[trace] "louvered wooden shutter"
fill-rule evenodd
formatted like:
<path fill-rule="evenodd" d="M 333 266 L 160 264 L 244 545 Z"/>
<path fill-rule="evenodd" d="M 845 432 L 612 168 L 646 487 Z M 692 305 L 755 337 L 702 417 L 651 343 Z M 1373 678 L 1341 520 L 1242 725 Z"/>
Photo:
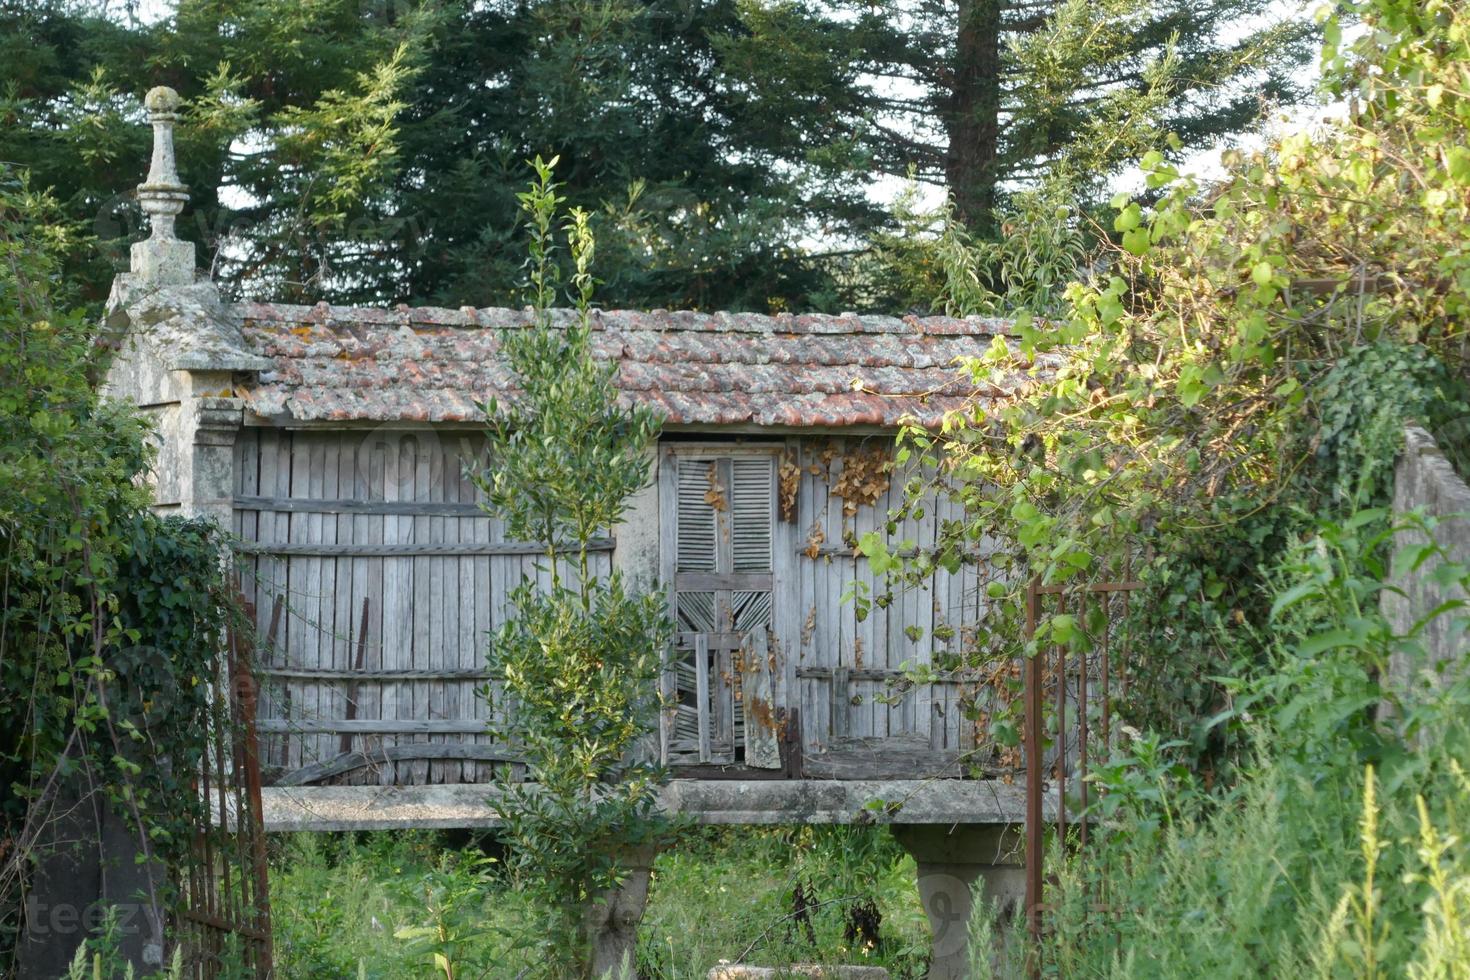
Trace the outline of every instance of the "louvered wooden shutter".
<path fill-rule="evenodd" d="M 743 721 L 736 656 L 750 631 L 770 627 L 772 610 L 773 531 L 775 516 L 775 458 L 773 453 L 673 453 L 668 463 L 676 468 L 672 482 L 673 506 L 665 506 L 665 517 L 673 520 L 673 597 L 678 633 L 671 678 L 675 703 L 667 735 L 671 762 L 734 763 L 743 746 Z"/>

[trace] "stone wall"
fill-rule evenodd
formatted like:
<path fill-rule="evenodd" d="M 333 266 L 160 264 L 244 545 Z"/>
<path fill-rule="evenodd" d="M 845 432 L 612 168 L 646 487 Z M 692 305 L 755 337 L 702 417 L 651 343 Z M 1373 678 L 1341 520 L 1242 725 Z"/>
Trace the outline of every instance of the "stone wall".
<path fill-rule="evenodd" d="M 1433 579 L 1434 569 L 1447 560 L 1470 566 L 1470 489 L 1443 454 L 1432 436 L 1424 428 L 1411 424 L 1405 428 L 1405 445 L 1396 465 L 1393 507 L 1395 514 L 1403 514 L 1419 509 L 1439 521 L 1434 535 L 1446 557 L 1428 559 L 1415 570 L 1396 560 L 1390 581 L 1403 595 L 1389 589 L 1382 594 L 1381 608 L 1398 634 L 1408 633 L 1415 622 L 1446 601 L 1468 598 L 1461 588 L 1442 586 Z M 1396 656 L 1390 672 L 1401 682 L 1418 670 L 1459 657 L 1466 648 L 1463 625 L 1465 616 L 1451 612 L 1430 622 L 1421 638 L 1425 663 L 1411 663 L 1405 655 Z M 1415 528 L 1399 531 L 1394 543 L 1396 552 L 1410 545 L 1427 543 L 1426 535 Z"/>

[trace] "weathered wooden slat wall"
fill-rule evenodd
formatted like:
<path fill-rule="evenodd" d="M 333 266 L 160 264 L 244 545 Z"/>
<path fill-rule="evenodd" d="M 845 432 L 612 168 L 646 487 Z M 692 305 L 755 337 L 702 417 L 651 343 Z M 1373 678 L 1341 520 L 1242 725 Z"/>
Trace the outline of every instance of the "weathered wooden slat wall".
<path fill-rule="evenodd" d="M 955 575 L 939 570 L 924 589 L 894 589 L 891 603 L 884 608 L 874 601 L 866 618 L 859 622 L 856 602 L 841 599 L 855 581 L 874 599 L 886 588 L 854 546 L 865 533 L 883 529 L 890 511 L 901 504 L 906 473 L 894 472 L 872 503 L 851 501 L 833 492 L 842 486 L 845 466 L 871 466 L 868 453 L 892 453 L 889 436 L 804 438 L 788 440 L 786 457 L 799 468 L 794 567 L 777 576 L 776 595 L 795 598 L 795 616 L 777 618 L 776 639 L 781 649 L 795 651 L 793 675 L 799 692 L 788 701 L 801 709 L 805 753 L 816 756 L 849 750 L 859 740 L 886 739 L 909 747 L 927 744 L 936 760 L 972 751 L 977 743 L 973 706 L 987 704 L 988 689 L 967 676 L 951 677 L 939 683 L 909 686 L 900 681 L 904 666 L 933 665 L 941 655 L 954 655 L 973 641 L 975 625 L 985 613 L 981 568 L 967 563 Z M 957 516 L 954 503 L 936 498 L 917 516 L 900 520 L 894 541 L 911 540 L 918 548 L 932 547 L 945 520 Z"/>
<path fill-rule="evenodd" d="M 508 594 L 525 578 L 548 583 L 537 548 L 506 540 L 501 525 L 481 512 L 463 463 L 483 458 L 484 442 L 476 433 L 435 429 L 304 431 L 251 428 L 237 440 L 236 522 L 246 587 L 265 629 L 277 596 L 286 604 L 260 703 L 264 763 L 279 776 L 390 784 L 489 781 L 496 766 L 519 766 L 483 732 L 491 708 L 475 691 L 484 683 L 488 634 L 505 621 Z M 664 575 L 682 566 L 681 658 L 663 682 L 685 702 L 669 714 L 661 742 L 675 761 L 750 764 L 753 750 L 770 766 L 771 733 L 747 731 L 746 691 L 756 691 L 776 709 L 799 708 L 809 773 L 850 779 L 917 759 L 915 776 L 939 771 L 976 745 L 976 714 L 994 708 L 990 688 L 971 674 L 948 673 L 933 684 L 909 685 L 903 678 L 904 665 L 952 668 L 951 656 L 973 644 L 975 624 L 986 614 L 981 568 L 936 573 L 927 589 L 895 589 L 887 607 L 874 603 L 865 619 L 846 595 L 855 581 L 871 600 L 886 588 L 854 546 L 864 534 L 881 529 L 902 498 L 904 475 L 875 476 L 874 457 L 892 454 L 889 437 L 788 437 L 764 446 L 667 444 L 659 456 Z M 894 538 L 929 547 L 955 505 L 936 499 L 922 516 L 903 519 Z M 675 456 L 698 460 L 697 480 L 680 482 L 668 463 Z M 750 676 L 749 651 L 766 644 L 761 676 Z M 610 570 L 611 553 L 596 554 L 595 572 Z M 871 492 L 857 502 L 854 487 L 866 482 Z M 679 515 L 696 533 L 680 538 Z"/>
<path fill-rule="evenodd" d="M 260 704 L 265 764 L 282 775 L 313 765 L 339 782 L 393 784 L 486 781 L 508 753 L 492 754 L 484 729 L 490 708 L 475 691 L 484 681 L 488 634 L 504 621 L 508 594 L 526 576 L 537 578 L 540 559 L 535 548 L 506 541 L 500 524 L 473 507 L 476 494 L 462 463 L 483 457 L 483 439 L 473 433 L 431 429 L 299 431 L 248 428 L 237 441 L 236 531 L 247 543 L 240 556 L 245 589 L 262 618 L 257 627 L 264 636 L 276 597 L 284 599 L 285 617 L 268 660 Z M 347 769 L 329 764 L 345 752 L 362 753 L 372 764 Z M 610 552 L 602 550 L 593 558 L 596 573 L 610 571 Z M 361 636 L 366 602 L 367 636 Z"/>

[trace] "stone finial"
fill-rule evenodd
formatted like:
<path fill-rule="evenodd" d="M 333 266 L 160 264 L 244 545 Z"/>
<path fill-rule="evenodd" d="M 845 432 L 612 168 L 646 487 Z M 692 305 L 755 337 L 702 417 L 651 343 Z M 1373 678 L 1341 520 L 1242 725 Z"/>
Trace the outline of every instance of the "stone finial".
<path fill-rule="evenodd" d="M 175 233 L 175 220 L 189 199 L 186 187 L 180 182 L 176 169 L 172 129 L 179 116 L 180 97 L 172 88 L 156 87 L 148 92 L 144 99 L 154 134 L 152 162 L 146 181 L 136 187 L 142 210 L 149 215 L 151 230 L 150 238 L 131 247 L 131 270 L 142 282 L 158 285 L 188 284 L 194 281 L 195 249 L 194 244 L 178 240 Z"/>

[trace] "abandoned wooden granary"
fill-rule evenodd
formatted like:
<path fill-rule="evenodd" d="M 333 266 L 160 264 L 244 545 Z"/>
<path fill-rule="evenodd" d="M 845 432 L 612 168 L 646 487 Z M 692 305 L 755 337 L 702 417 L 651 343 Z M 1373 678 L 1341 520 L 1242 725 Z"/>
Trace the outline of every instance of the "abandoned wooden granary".
<path fill-rule="evenodd" d="M 905 590 L 861 620 L 846 593 L 854 581 L 883 592 L 854 546 L 861 536 L 883 526 L 903 487 L 890 471 L 894 428 L 902 417 L 932 423 L 963 399 L 950 363 L 984 348 L 1004 323 L 937 318 L 609 312 L 594 315 L 596 353 L 617 362 L 621 398 L 660 408 L 666 419 L 651 486 L 635 500 L 628 523 L 612 530 L 599 557 L 646 587 L 664 587 L 678 631 L 661 742 L 667 762 L 706 775 L 782 768 L 775 719 L 798 713 L 802 770 L 816 778 L 910 778 L 957 774 L 976 743 L 975 678 L 952 668 L 984 606 L 979 564 L 936 574 L 927 590 Z M 527 315 L 514 310 L 362 309 L 221 303 L 197 320 L 234 348 L 237 367 L 187 370 L 218 461 L 210 468 L 177 464 L 184 399 L 137 392 L 166 434 L 157 479 L 159 507 L 197 510 L 206 498 L 238 536 L 242 582 L 268 643 L 261 706 L 262 757 L 275 782 L 476 783 L 514 756 L 488 744 L 484 668 L 488 634 L 505 616 L 505 594 L 542 562 L 537 545 L 506 540 L 497 521 L 481 510 L 466 472 L 483 458 L 483 401 L 514 386 L 497 357 L 499 331 L 524 328 Z M 158 351 L 143 332 L 132 332 L 113 369 L 117 391 L 131 378 L 163 378 L 193 350 L 198 327 L 185 327 Z M 139 319 L 181 293 L 210 306 L 207 282 L 126 299 Z M 924 547 L 949 515 L 942 500 L 896 535 Z M 761 693 L 774 712 L 744 713 L 747 691 Z M 910 684 L 913 667 L 935 668 L 932 682 Z M 206 475 L 228 485 L 203 488 Z"/>
<path fill-rule="evenodd" d="M 902 826 L 934 890 L 961 888 L 945 908 L 968 910 L 968 886 L 982 870 L 1001 893 L 1016 891 L 1015 848 L 1001 846 L 1022 816 L 1021 788 L 983 771 L 997 759 L 983 729 L 989 689 L 956 665 L 973 627 L 986 616 L 984 556 L 861 617 L 845 595 L 855 582 L 883 591 L 854 544 L 884 523 L 903 490 L 890 466 L 895 428 L 906 418 L 931 426 L 971 397 L 1005 399 L 1026 377 L 978 393 L 954 374 L 955 359 L 982 353 L 1010 324 L 994 319 L 617 311 L 594 315 L 596 355 L 616 362 L 619 397 L 665 414 L 653 480 L 604 543 L 599 560 L 644 586 L 666 590 L 679 633 L 663 679 L 668 697 L 657 748 L 676 776 L 666 798 L 710 823 L 882 820 Z M 506 614 L 506 593 L 538 568 L 538 547 L 510 540 L 480 507 L 465 471 L 484 457 L 482 401 L 515 388 L 498 354 L 500 332 L 525 328 L 527 313 L 504 309 L 368 309 L 223 301 L 171 227 L 186 198 L 174 172 L 167 99 L 154 105 L 155 164 L 140 194 L 154 222 L 153 238 L 134 246 L 132 272 L 119 276 L 109 305 L 110 393 L 139 407 L 156 422 L 159 454 L 153 480 L 159 510 L 211 516 L 235 532 L 243 588 L 259 616 L 260 732 L 268 827 L 286 829 L 488 825 L 496 819 L 486 786 L 496 766 L 517 766 L 512 748 L 490 742 L 484 698 L 487 637 Z M 923 547 L 951 515 L 939 499 L 894 535 Z"/>
<path fill-rule="evenodd" d="M 781 768 L 776 718 L 800 718 L 799 752 L 805 772 L 816 777 L 958 775 L 961 754 L 977 745 L 964 674 L 946 671 L 983 610 L 975 570 L 935 576 L 930 592 L 910 591 L 860 621 L 844 593 L 854 580 L 881 592 L 854 546 L 860 536 L 881 526 L 903 490 L 890 476 L 893 426 L 905 415 L 931 422 L 959 402 L 951 361 L 977 351 L 1001 325 L 978 321 L 609 312 L 594 315 L 596 353 L 617 363 L 621 398 L 657 407 L 666 417 L 652 484 L 606 543 L 602 558 L 645 586 L 666 588 L 678 631 L 661 742 L 669 763 L 756 771 Z M 506 756 L 485 743 L 486 703 L 473 692 L 483 681 L 487 635 L 505 616 L 505 594 L 542 562 L 537 546 L 505 540 L 498 522 L 480 510 L 466 473 L 482 457 L 483 399 L 506 395 L 515 384 L 498 360 L 499 332 L 524 328 L 526 314 L 510 310 L 358 309 L 233 305 L 243 344 L 270 365 L 234 381 L 242 423 L 234 441 L 232 515 L 262 636 L 281 601 L 263 703 L 264 758 L 287 784 L 332 779 L 403 784 L 483 781 Z M 940 503 L 900 534 L 924 546 L 946 514 Z M 905 666 L 935 665 L 944 673 L 930 684 L 897 687 Z"/>

